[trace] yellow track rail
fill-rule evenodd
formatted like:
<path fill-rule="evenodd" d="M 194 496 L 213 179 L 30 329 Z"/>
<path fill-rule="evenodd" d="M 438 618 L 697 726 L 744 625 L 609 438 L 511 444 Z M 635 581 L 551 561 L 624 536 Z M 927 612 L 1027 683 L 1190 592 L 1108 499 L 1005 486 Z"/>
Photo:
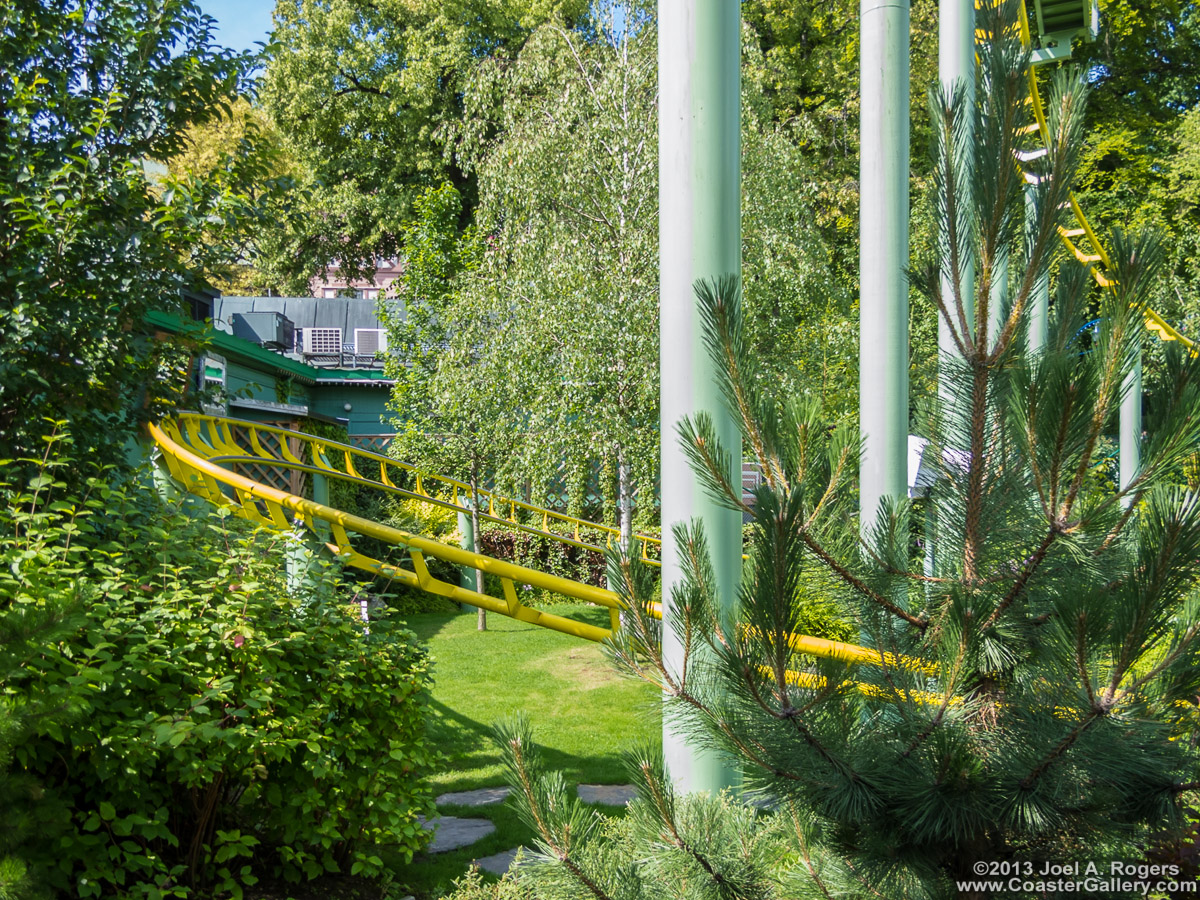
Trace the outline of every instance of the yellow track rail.
<path fill-rule="evenodd" d="M 241 420 L 182 412 L 149 429 L 172 477 L 188 491 L 262 526 L 282 531 L 293 530 L 298 522 L 323 537 L 327 546 L 349 566 L 496 613 L 589 640 L 602 641 L 620 626 L 620 601 L 616 593 L 480 554 L 341 511 L 246 477 L 226 467 L 262 466 L 317 474 L 381 490 L 392 495 L 464 511 L 470 487 L 460 481 L 426 473 L 384 456 L 310 435 Z M 616 538 L 616 530 L 487 493 L 489 510 L 523 510 L 548 530 L 481 512 L 483 518 L 574 546 L 604 550 L 582 539 L 590 529 Z M 608 608 L 611 628 L 603 628 L 524 605 L 516 585 L 532 585 L 567 598 Z M 795 652 L 854 663 L 924 666 L 854 645 L 803 635 L 792 635 L 791 644 Z M 502 597 L 495 597 L 440 580 L 429 572 L 426 558 L 439 559 L 462 567 L 480 569 L 501 579 Z M 373 538 L 406 551 L 411 569 L 381 561 L 354 548 L 354 536 Z M 392 473 L 403 473 L 413 480 L 415 491 L 396 486 Z M 547 529 L 552 523 L 563 523 L 572 530 L 567 536 Z M 659 547 L 658 538 L 638 535 L 644 546 Z M 341 460 L 344 468 L 334 468 L 329 457 Z M 294 444 L 307 448 L 297 453 Z"/>
<path fill-rule="evenodd" d="M 1115 283 L 1108 273 L 1112 268 L 1110 257 L 1072 192 L 1069 201 L 1070 209 L 1075 222 L 1075 227 L 1059 226 L 1059 236 L 1067 250 L 1080 262 L 1090 267 L 1090 272 L 1099 286 L 1106 289 Z M 1040 135 L 1044 143 L 1048 143 L 1050 133 L 1034 67 L 1030 66 L 1027 73 L 1031 102 L 1035 121 L 1030 127 L 1030 133 Z M 1150 309 L 1144 309 L 1145 326 L 1162 341 L 1178 341 L 1190 351 L 1195 351 L 1193 342 L 1168 323 L 1162 316 Z M 1031 48 L 1033 39 L 1026 3 L 1020 2 L 1019 7 L 1019 28 L 1022 44 L 1027 49 Z"/>
<path fill-rule="evenodd" d="M 408 499 L 417 500 L 461 512 L 469 512 L 470 486 L 462 481 L 425 471 L 380 454 L 291 430 L 236 419 L 185 412 L 162 422 L 163 432 L 195 454 L 223 466 L 265 466 L 273 469 L 298 471 L 361 484 Z M 479 518 L 569 545 L 600 552 L 619 541 L 619 530 L 498 495 L 482 488 L 477 492 L 481 503 Z M 636 534 L 644 561 L 657 567 L 662 541 L 653 535 Z M 603 545 L 588 539 L 602 537 Z M 396 482 L 412 485 L 408 489 Z"/>

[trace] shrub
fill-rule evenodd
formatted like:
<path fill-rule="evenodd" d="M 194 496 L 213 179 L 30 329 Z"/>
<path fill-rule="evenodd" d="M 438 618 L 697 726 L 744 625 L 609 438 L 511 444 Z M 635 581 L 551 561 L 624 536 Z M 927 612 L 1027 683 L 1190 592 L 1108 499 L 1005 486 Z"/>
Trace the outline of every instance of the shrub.
<path fill-rule="evenodd" d="M 372 876 L 383 870 L 376 846 L 410 857 L 426 840 L 415 818 L 432 807 L 420 778 L 437 759 L 423 732 L 430 669 L 423 649 L 385 613 L 366 627 L 338 587 L 336 565 L 324 565 L 305 581 L 305 597 L 289 596 L 283 562 L 287 536 L 263 533 L 199 505 L 194 516 L 164 505 L 152 494 L 129 495 L 98 483 L 96 495 L 84 503 L 68 498 L 37 501 L 44 515 L 35 528 L 17 531 L 14 511 L 29 499 L 11 497 L 1 540 L 7 561 L 5 605 L 33 611 L 52 592 L 87 592 L 84 623 L 74 635 L 28 657 L 3 686 L 11 694 L 38 687 L 62 708 L 78 707 L 83 714 L 64 724 L 47 718 L 13 756 L 24 773 L 39 780 L 64 818 L 25 853 L 35 873 L 54 888 L 84 896 L 188 896 L 197 891 L 236 895 L 262 875 L 297 880 L 336 870 Z"/>
<path fill-rule="evenodd" d="M 583 583 L 601 587 L 605 586 L 606 562 L 604 553 L 575 546 L 519 530 L 511 530 L 495 524 L 482 527 L 479 545 L 481 553 L 554 575 Z M 603 546 L 604 537 L 598 533 L 581 535 L 582 540 Z"/>

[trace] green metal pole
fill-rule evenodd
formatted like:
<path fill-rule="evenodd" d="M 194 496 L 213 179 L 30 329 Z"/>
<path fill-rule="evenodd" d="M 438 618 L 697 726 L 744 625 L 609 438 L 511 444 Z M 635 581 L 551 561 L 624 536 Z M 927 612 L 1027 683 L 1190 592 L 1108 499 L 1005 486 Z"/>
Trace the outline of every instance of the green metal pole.
<path fill-rule="evenodd" d="M 705 527 L 724 611 L 734 609 L 741 568 L 741 521 L 738 513 L 721 507 L 704 494 L 679 447 L 676 427 L 682 418 L 704 410 L 712 416 L 724 444 L 733 454 L 730 476 L 741 484 L 740 435 L 714 380 L 714 370 L 701 341 L 701 326 L 693 285 L 696 280 L 740 273 L 740 7 L 734 0 L 659 0 L 658 63 L 659 81 L 661 460 L 662 485 L 664 658 L 678 672 L 684 655 L 670 625 L 674 615 L 670 590 L 683 579 L 680 555 L 671 526 L 699 519 Z M 664 755 L 673 782 L 684 791 L 718 791 L 737 782 L 735 770 L 715 755 L 692 747 L 670 721 L 664 721 Z"/>
<path fill-rule="evenodd" d="M 1124 387 L 1125 392 L 1121 402 L 1119 414 L 1119 470 L 1121 488 L 1127 487 L 1134 479 L 1139 471 L 1141 462 L 1140 445 L 1142 428 L 1142 352 L 1139 345 L 1134 365 L 1127 377 Z M 1130 503 L 1132 498 L 1126 498 L 1125 505 Z"/>
<path fill-rule="evenodd" d="M 459 531 L 462 535 L 461 548 L 472 552 L 478 552 L 470 508 L 471 501 L 469 497 L 464 499 L 465 509 L 457 513 Z M 475 569 L 465 566 L 460 568 L 460 587 L 470 590 L 476 590 L 477 586 Z M 461 606 L 463 612 L 475 612 L 477 608 L 464 602 Z"/>
<path fill-rule="evenodd" d="M 976 65 L 975 52 L 975 17 L 974 0 L 941 0 L 939 7 L 939 79 L 943 90 L 949 93 L 961 87 L 973 104 Z M 973 255 L 969 255 L 960 264 L 960 283 L 968 326 L 974 327 L 975 306 L 974 297 L 975 264 Z M 959 355 L 946 320 L 938 315 L 938 338 L 939 360 L 949 360 Z M 947 378 L 939 378 L 939 399 L 944 409 L 953 409 L 956 394 Z M 953 298 L 953 284 L 948 268 L 944 265 L 941 279 L 943 297 Z M 971 201 L 970 184 L 959 185 L 959 203 L 969 205 Z M 944 228 L 941 235 L 943 260 L 946 265 L 949 260 L 947 237 Z"/>
<path fill-rule="evenodd" d="M 1035 357 L 1044 351 L 1048 337 L 1049 273 L 1043 273 L 1035 284 L 1031 300 L 1028 327 L 1028 345 L 1030 354 Z M 1026 188 L 1026 224 L 1027 232 L 1031 232 L 1036 228 L 1038 216 L 1037 204 L 1032 189 Z"/>
<path fill-rule="evenodd" d="M 861 0 L 860 319 L 860 428 L 863 444 L 860 472 L 860 524 L 865 534 L 874 524 L 884 497 L 903 498 L 907 485 L 908 383 L 908 281 L 905 271 L 908 259 L 909 167 L 909 0 Z"/>

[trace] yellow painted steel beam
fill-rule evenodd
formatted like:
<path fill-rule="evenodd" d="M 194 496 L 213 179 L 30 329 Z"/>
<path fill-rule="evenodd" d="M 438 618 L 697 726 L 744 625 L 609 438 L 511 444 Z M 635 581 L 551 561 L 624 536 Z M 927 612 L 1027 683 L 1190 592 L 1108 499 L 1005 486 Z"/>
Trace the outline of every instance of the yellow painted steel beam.
<path fill-rule="evenodd" d="M 320 521 L 328 527 L 328 546 L 347 566 L 398 580 L 421 590 L 587 640 L 602 642 L 619 626 L 620 601 L 616 593 L 479 554 L 357 516 L 283 491 L 224 468 L 222 463 L 275 465 L 364 484 L 416 500 L 452 507 L 450 502 L 311 463 L 272 458 L 255 430 L 278 432 L 282 456 L 289 437 L 327 448 L 328 441 L 284 429 L 196 414 L 181 414 L 149 428 L 171 475 L 186 489 L 264 527 L 284 531 L 300 520 L 311 530 Z M 797 653 L 855 664 L 899 666 L 936 675 L 936 667 L 923 661 L 883 654 L 869 648 L 797 634 L 789 636 L 790 647 Z M 526 584 L 609 609 L 611 629 L 598 627 L 521 604 L 516 584 Z M 439 559 L 460 567 L 481 569 L 500 578 L 503 597 L 496 597 L 435 578 L 428 569 L 426 557 Z M 406 550 L 411 569 L 373 558 L 354 547 L 352 534 L 369 537 Z M 253 436 L 246 438 L 254 453 L 247 453 L 237 441 L 235 429 L 244 428 Z M 805 685 L 812 676 L 802 672 L 789 672 L 789 681 Z M 209 440 L 201 434 L 204 426 L 215 429 Z M 385 457 L 378 457 L 385 464 L 406 468 Z M 572 520 L 588 527 L 594 523 Z M 436 476 L 434 481 L 454 483 Z"/>
<path fill-rule="evenodd" d="M 260 433 L 273 434 L 280 438 L 280 456 L 288 463 L 303 465 L 304 461 L 296 457 L 287 446 L 287 439 L 297 440 L 309 447 L 313 465 L 320 467 L 323 475 L 342 471 L 329 462 L 325 452 L 344 457 L 348 474 L 355 475 L 359 464 L 367 472 L 379 467 L 385 478 L 388 466 L 414 475 L 418 495 L 433 496 L 433 490 L 440 488 L 455 497 L 469 495 L 470 485 L 459 480 L 421 470 L 413 466 L 377 453 L 286 429 L 246 421 L 196 413 L 184 413 L 177 416 L 184 428 L 181 443 L 205 458 L 261 455 Z M 608 541 L 619 538 L 620 530 L 502 496 L 482 488 L 478 493 L 491 509 L 507 512 L 507 516 L 495 516 L 497 521 L 513 522 L 519 511 L 547 523 L 560 524 L 578 535 L 580 528 L 603 533 Z M 635 534 L 635 538 L 647 549 L 661 546 L 661 540 L 653 535 Z M 236 427 L 250 434 L 248 447 L 239 446 L 231 432 Z M 359 475 L 362 480 L 377 484 L 388 484 L 384 479 L 379 481 Z M 559 536 L 547 527 L 544 531 L 548 536 Z"/>
<path fill-rule="evenodd" d="M 1089 266 L 1093 278 L 1102 289 L 1111 289 L 1115 283 L 1108 273 L 1113 268 L 1108 253 L 1083 211 L 1073 192 L 1069 199 L 1069 206 L 1077 227 L 1059 229 L 1060 238 L 1069 252 L 1082 263 Z M 1168 323 L 1155 310 L 1143 309 L 1146 328 L 1162 341 L 1178 341 L 1193 354 L 1197 352 L 1193 342 Z M 1029 134 L 1040 133 L 1048 143 L 1050 133 L 1043 103 L 1040 94 L 1035 70 L 1032 66 L 1026 71 L 1035 122 L 1024 131 Z M 1033 37 L 1025 3 L 1019 3 L 1019 32 L 1025 49 L 1032 48 Z M 1090 252 L 1073 242 L 1082 237 L 1090 248 Z"/>

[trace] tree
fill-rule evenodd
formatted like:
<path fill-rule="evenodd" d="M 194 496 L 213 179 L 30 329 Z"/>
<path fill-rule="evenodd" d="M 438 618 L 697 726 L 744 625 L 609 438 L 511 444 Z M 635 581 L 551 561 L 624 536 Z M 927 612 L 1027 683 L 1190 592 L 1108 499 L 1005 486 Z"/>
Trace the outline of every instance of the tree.
<path fill-rule="evenodd" d="M 298 252 L 292 238 L 303 229 L 300 201 L 306 197 L 311 177 L 302 171 L 263 109 L 241 96 L 224 112 L 206 121 L 190 125 L 185 133 L 186 148 L 167 163 L 170 176 L 176 179 L 202 179 L 244 198 L 254 211 L 253 229 L 238 217 L 210 217 L 204 244 L 228 247 L 226 257 L 208 274 L 211 285 L 223 293 L 232 295 L 281 294 L 308 294 L 307 279 L 295 276 L 294 265 L 281 266 L 279 261 Z"/>
<path fill-rule="evenodd" d="M 618 473 L 618 522 L 625 545 L 631 540 L 634 485 L 650 491 L 657 452 L 657 244 L 654 32 L 634 6 L 624 31 L 602 17 L 616 11 L 614 4 L 591 22 L 591 37 L 550 24 L 530 36 L 515 66 L 484 68 L 475 89 L 502 94 L 500 139 L 486 150 L 479 169 L 481 199 L 476 223 L 489 240 L 488 252 L 471 289 L 480 300 L 491 299 L 495 318 L 507 320 L 508 351 L 518 362 L 516 370 L 531 398 L 523 463 L 549 482 L 559 461 L 612 460 Z"/>
<path fill-rule="evenodd" d="M 390 404 L 397 415 L 398 432 L 388 452 L 416 465 L 463 478 L 469 484 L 473 535 L 480 536 L 480 486 L 495 478 L 513 452 L 520 430 L 513 420 L 513 410 L 522 408 L 513 395 L 514 382 L 502 322 L 495 322 L 487 312 L 464 302 L 460 294 L 464 277 L 479 265 L 480 246 L 473 228 L 460 233 L 461 200 L 458 191 L 450 183 L 422 192 L 415 202 L 417 218 L 403 233 L 404 272 L 396 282 L 398 303 L 384 302 L 382 309 L 393 353 L 385 359 L 386 371 L 396 382 Z M 484 592 L 484 572 L 475 570 L 476 591 Z M 478 630 L 486 629 L 486 612 L 479 608 Z"/>
<path fill-rule="evenodd" d="M 588 38 L 547 26 L 530 38 L 516 67 L 482 66 L 476 89 L 505 98 L 494 107 L 503 118 L 480 160 L 478 227 L 489 239 L 483 266 L 471 276 L 473 295 L 494 298 L 495 317 L 513 320 L 511 353 L 517 357 L 531 401 L 522 468 L 546 482 L 565 459 L 573 469 L 610 466 L 615 475 L 617 521 L 627 542 L 632 531 L 633 491 L 642 491 L 641 515 L 654 514 L 645 498 L 654 482 L 658 440 L 657 191 L 655 21 L 649 13 L 629 14 L 638 27 L 620 31 L 605 23 L 603 6 Z M 856 373 L 847 357 L 849 299 L 832 273 L 834 258 L 822 236 L 806 226 L 818 192 L 795 130 L 773 122 L 763 84 L 747 76 L 743 96 L 743 234 L 746 257 L 747 301 L 757 315 L 752 340 L 770 359 L 763 377 L 780 378 L 791 388 L 845 400 Z M 796 369 L 796 352 L 810 349 L 824 362 Z"/>
<path fill-rule="evenodd" d="M 1165 165 L 1175 153 L 1175 134 L 1187 112 L 1200 102 L 1200 9 L 1193 3 L 1176 0 L 1152 4 L 1142 0 L 1109 0 L 1101 5 L 1102 28 L 1098 41 L 1077 43 L 1074 54 L 1088 67 L 1095 97 L 1089 112 L 1089 140 L 1080 171 L 1081 191 L 1087 209 L 1105 224 L 1130 228 L 1144 223 L 1163 224 L 1158 207 L 1164 196 Z"/>
<path fill-rule="evenodd" d="M 163 345 L 144 340 L 142 321 L 147 310 L 177 308 L 181 290 L 225 257 L 225 247 L 205 241 L 209 221 L 218 218 L 234 223 L 245 219 L 253 204 L 225 182 L 189 177 L 155 179 L 147 174 L 147 161 L 166 161 L 185 149 L 185 128 L 215 115 L 240 93 L 250 60 L 212 45 L 212 24 L 190 0 L 148 4 L 126 0 L 17 0 L 0 7 L 0 105 L 6 113 L 0 148 L 0 211 L 5 222 L 0 246 L 0 458 L 40 457 L 48 420 L 66 420 L 78 455 L 107 461 L 122 459 L 125 443 L 148 413 L 147 393 L 169 369 Z"/>
<path fill-rule="evenodd" d="M 294 229 L 280 243 L 276 263 L 306 277 L 335 263 L 345 272 L 369 277 L 375 272 L 377 259 L 397 256 L 403 229 L 412 216 L 414 199 L 422 189 L 449 180 L 472 202 L 473 182 L 453 154 L 453 139 L 463 115 L 463 94 L 472 72 L 483 59 L 511 60 L 535 25 L 552 20 L 572 28 L 585 5 L 577 0 L 543 3 L 526 0 L 458 0 L 452 3 L 399 0 L 277 0 L 275 30 L 263 86 L 263 100 L 296 157 L 313 176 L 307 227 Z"/>
<path fill-rule="evenodd" d="M 699 742 L 741 764 L 747 784 L 779 807 L 775 862 L 702 840 L 720 827 L 710 814 L 679 827 L 681 801 L 652 760 L 643 758 L 641 808 L 661 837 L 650 847 L 606 841 L 600 829 L 564 828 L 573 812 L 557 802 L 554 779 L 528 764 L 528 735 L 502 734 L 526 812 L 538 822 L 543 858 L 555 875 L 531 882 L 539 896 L 635 897 L 641 885 L 688 882 L 693 896 L 991 897 L 1005 889 L 977 883 L 976 864 L 994 862 L 1040 871 L 1043 862 L 1136 858 L 1150 829 L 1179 829 L 1186 797 L 1200 787 L 1200 753 L 1189 739 L 1200 682 L 1200 494 L 1177 484 L 1179 467 L 1200 438 L 1200 360 L 1169 351 L 1170 386 L 1150 406 L 1141 467 L 1129 485 L 1115 485 L 1095 468 L 1141 340 L 1143 304 L 1154 286 L 1160 258 L 1152 237 L 1112 234 L 1112 286 L 1097 294 L 1090 273 L 1071 259 L 1056 259 L 1058 226 L 1082 145 L 1084 82 L 1059 77 L 1051 98 L 1049 155 L 1035 163 L 1038 222 L 1023 236 L 1024 179 L 1014 160 L 1027 120 L 1024 55 L 1014 39 L 984 48 L 978 97 L 935 93 L 937 215 L 952 233 L 945 256 L 912 277 L 954 331 L 961 360 L 942 374 L 957 386 L 954 405 L 932 413 L 934 491 L 920 504 L 898 497 L 861 533 L 852 481 L 858 441 L 847 429 L 828 430 L 811 400 L 762 391 L 747 344 L 736 281 L 725 279 L 699 290 L 709 350 L 721 368 L 724 392 L 767 479 L 749 506 L 726 476 L 725 452 L 705 415 L 684 424 L 679 435 L 705 488 L 752 519 L 752 550 L 733 619 L 720 613 L 703 528 L 684 524 L 677 531 L 688 577 L 672 598 L 686 662 L 677 669 L 663 663 L 652 576 L 635 560 L 620 561 L 628 625 L 612 643 L 618 666 L 661 687 L 667 710 Z M 800 590 L 817 583 L 838 600 L 859 631 L 862 651 L 813 658 L 796 645 Z M 1044 348 L 1032 350 L 1024 337 L 1034 284 L 1058 262 L 1050 336 Z M 938 523 L 934 568 L 926 575 L 924 547 L 913 536 L 922 510 Z M 969 246 L 977 252 L 975 293 L 963 294 L 960 261 Z M 995 317 L 997 260 L 1014 265 Z M 1085 345 L 1079 335 L 1094 302 L 1102 315 L 1094 339 Z M 963 140 L 962 119 L 973 106 L 973 145 Z M 961 183 L 974 186 L 973 202 L 959 204 Z M 939 293 L 943 269 L 953 285 L 950 297 Z M 1008 3 L 994 33 L 1016 17 Z"/>

